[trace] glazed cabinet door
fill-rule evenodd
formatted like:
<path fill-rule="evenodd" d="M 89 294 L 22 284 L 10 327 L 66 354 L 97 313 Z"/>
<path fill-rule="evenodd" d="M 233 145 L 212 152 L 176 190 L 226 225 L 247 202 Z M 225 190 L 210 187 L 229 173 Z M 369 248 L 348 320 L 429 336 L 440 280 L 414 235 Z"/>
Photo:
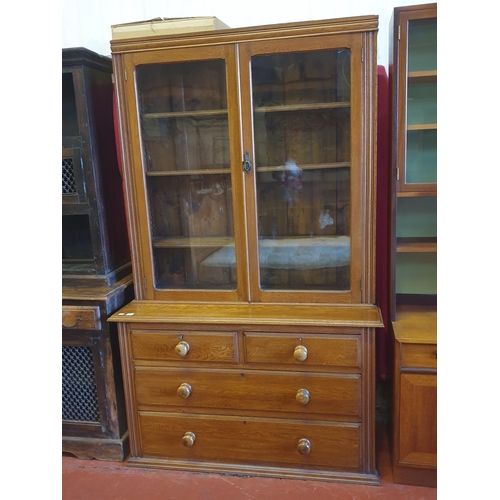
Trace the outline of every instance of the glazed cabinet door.
<path fill-rule="evenodd" d="M 242 175 L 241 164 L 238 89 L 235 47 L 215 46 L 126 54 L 124 60 L 126 106 L 133 106 L 126 114 L 131 155 L 129 172 L 135 189 L 128 192 L 133 230 L 133 244 L 138 250 L 136 277 L 141 283 L 136 287 L 139 298 L 155 300 L 245 300 L 247 293 L 247 274 L 244 245 Z"/>
<path fill-rule="evenodd" d="M 397 76 L 399 117 L 398 130 L 406 132 L 399 134 L 397 170 L 398 174 L 397 185 L 398 192 L 419 193 L 434 193 L 437 189 L 437 8 L 435 4 L 422 9 L 401 12 L 397 25 L 399 50 L 398 72 Z"/>
<path fill-rule="evenodd" d="M 363 37 L 354 35 L 334 35 L 326 37 L 248 43 L 240 48 L 240 63 L 242 78 L 242 101 L 244 121 L 244 150 L 249 162 L 245 182 L 248 194 L 247 215 L 249 222 L 249 256 L 251 270 L 251 292 L 253 300 L 268 302 L 362 302 L 361 282 L 367 241 L 362 229 L 369 224 L 364 220 L 362 186 L 369 162 L 365 141 L 370 120 L 364 116 L 364 101 L 369 95 L 370 78 L 366 78 L 373 55 L 369 46 L 363 46 Z"/>

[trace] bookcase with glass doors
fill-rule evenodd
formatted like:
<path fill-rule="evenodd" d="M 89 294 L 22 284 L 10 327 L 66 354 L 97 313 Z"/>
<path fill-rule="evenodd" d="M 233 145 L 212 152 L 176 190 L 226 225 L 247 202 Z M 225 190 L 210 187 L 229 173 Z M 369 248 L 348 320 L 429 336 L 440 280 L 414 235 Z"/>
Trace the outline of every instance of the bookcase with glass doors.
<path fill-rule="evenodd" d="M 394 351 L 392 413 L 392 450 L 394 482 L 431 486 L 436 486 L 437 478 L 437 231 L 437 3 L 394 8 L 391 24 L 390 71 L 392 103 L 392 163 L 393 167 L 392 232 L 391 326 Z"/>
<path fill-rule="evenodd" d="M 375 461 L 374 410 L 375 375 L 374 332 L 382 323 L 374 292 L 375 212 L 376 35 L 379 23 L 376 16 L 359 17 L 137 39 L 112 40 L 111 45 L 119 109 L 136 299 L 111 317 L 119 328 L 131 445 L 128 465 L 378 483 Z"/>

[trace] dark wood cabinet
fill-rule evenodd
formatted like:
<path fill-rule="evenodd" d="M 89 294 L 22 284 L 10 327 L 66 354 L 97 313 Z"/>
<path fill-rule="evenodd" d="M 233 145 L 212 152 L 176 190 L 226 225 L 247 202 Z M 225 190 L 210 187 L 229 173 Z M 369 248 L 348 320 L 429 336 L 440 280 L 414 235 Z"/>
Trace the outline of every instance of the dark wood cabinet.
<path fill-rule="evenodd" d="M 116 152 L 113 117 L 113 96 L 111 60 L 84 48 L 62 49 L 62 451 L 86 458 L 121 461 L 129 452 L 128 436 L 116 324 L 108 324 L 108 317 L 133 298 L 131 267 L 123 191 Z"/>
<path fill-rule="evenodd" d="M 390 296 L 394 359 L 392 439 L 394 481 L 404 483 L 436 486 L 437 426 L 436 398 L 437 392 L 437 335 L 436 326 L 437 304 L 437 3 L 394 8 L 391 22 L 390 79 L 392 114 L 392 222 L 391 279 Z"/>
<path fill-rule="evenodd" d="M 375 296 L 375 214 L 376 50 L 377 16 L 352 18 L 111 41 L 118 100 L 136 299 L 109 318 L 118 324 L 131 446 L 129 465 L 287 477 L 379 483 L 375 461 L 375 329 L 383 325 Z"/>

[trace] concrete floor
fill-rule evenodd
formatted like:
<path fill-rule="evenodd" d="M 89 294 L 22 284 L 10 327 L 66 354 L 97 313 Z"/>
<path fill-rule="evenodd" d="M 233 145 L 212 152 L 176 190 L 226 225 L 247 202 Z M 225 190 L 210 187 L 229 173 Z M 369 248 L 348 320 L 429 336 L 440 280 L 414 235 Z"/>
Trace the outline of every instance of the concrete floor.
<path fill-rule="evenodd" d="M 62 500 L 220 500 L 333 500 L 363 500 L 367 499 L 382 500 L 432 500 L 437 498 L 437 490 L 433 488 L 399 485 L 392 482 L 391 464 L 385 425 L 379 424 L 377 431 L 377 452 L 378 468 L 381 480 L 381 486 L 369 486 L 313 481 L 275 479 L 254 477 L 246 478 L 215 474 L 145 469 L 128 467 L 124 463 L 93 460 L 81 460 L 71 456 L 62 456 Z"/>

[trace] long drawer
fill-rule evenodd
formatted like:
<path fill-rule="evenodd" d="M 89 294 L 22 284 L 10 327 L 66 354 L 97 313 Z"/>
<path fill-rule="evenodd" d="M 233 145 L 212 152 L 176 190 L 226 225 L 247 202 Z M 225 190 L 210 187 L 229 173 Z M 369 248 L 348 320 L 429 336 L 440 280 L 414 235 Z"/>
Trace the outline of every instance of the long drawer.
<path fill-rule="evenodd" d="M 334 468 L 356 471 L 360 470 L 360 423 L 314 422 L 299 420 L 263 419 L 257 418 L 139 412 L 139 422 L 141 441 L 141 456 L 145 458 L 159 457 L 173 460 L 253 463 L 290 465 L 301 468 Z"/>
<path fill-rule="evenodd" d="M 220 370 L 155 368 L 135 367 L 135 382 L 138 408 L 156 406 L 165 409 L 175 407 L 179 409 L 194 408 L 213 408 L 227 410 L 249 410 L 279 412 L 289 412 L 301 414 L 360 417 L 360 389 L 361 375 L 323 374 L 245 370 Z"/>
<path fill-rule="evenodd" d="M 141 330 L 132 330 L 131 339 L 133 359 L 138 360 L 178 361 L 191 362 L 223 362 L 233 363 L 237 361 L 237 332 L 231 332 L 174 331 L 164 332 Z"/>
<path fill-rule="evenodd" d="M 283 334 L 275 335 L 253 332 L 245 332 L 245 361 L 249 363 L 272 364 L 283 364 L 299 366 L 340 367 L 359 368 L 361 364 L 361 352 L 359 335 L 328 335 L 300 334 Z"/>

